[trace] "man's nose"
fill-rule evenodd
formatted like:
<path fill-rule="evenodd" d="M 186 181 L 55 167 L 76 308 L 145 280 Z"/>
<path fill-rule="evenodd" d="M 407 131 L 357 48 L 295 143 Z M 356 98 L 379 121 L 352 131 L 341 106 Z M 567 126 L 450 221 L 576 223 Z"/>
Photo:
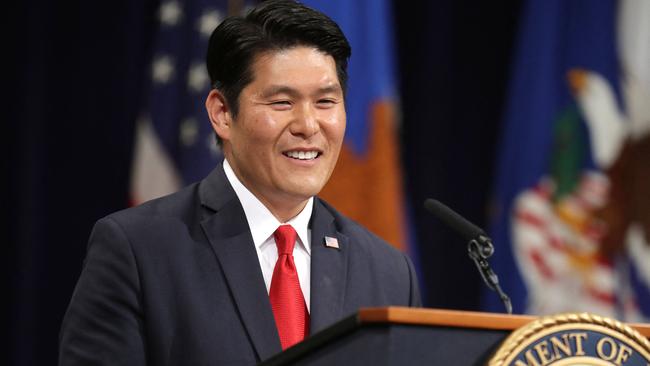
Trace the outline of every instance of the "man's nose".
<path fill-rule="evenodd" d="M 310 105 L 305 105 L 300 108 L 296 108 L 296 114 L 294 120 L 291 125 L 290 130 L 292 134 L 296 135 L 300 135 L 306 138 L 310 137 L 318 133 L 320 129 L 320 125 L 317 114 L 314 107 Z"/>

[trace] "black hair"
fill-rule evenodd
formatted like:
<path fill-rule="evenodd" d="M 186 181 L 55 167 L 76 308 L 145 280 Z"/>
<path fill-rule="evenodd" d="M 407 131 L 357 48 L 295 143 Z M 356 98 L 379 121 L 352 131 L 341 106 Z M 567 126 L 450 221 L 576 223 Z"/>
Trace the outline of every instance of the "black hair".
<path fill-rule="evenodd" d="M 225 19 L 214 31 L 210 37 L 207 54 L 207 67 L 213 88 L 218 89 L 224 96 L 233 116 L 237 115 L 239 106 L 238 99 L 243 88 L 253 81 L 251 66 L 257 56 L 265 52 L 286 49 L 298 46 L 311 46 L 328 55 L 332 56 L 336 65 L 337 77 L 345 94 L 347 83 L 347 65 L 351 52 L 350 45 L 338 25 L 324 14 L 292 0 L 269 0 L 261 3 L 245 16 L 232 16 Z"/>

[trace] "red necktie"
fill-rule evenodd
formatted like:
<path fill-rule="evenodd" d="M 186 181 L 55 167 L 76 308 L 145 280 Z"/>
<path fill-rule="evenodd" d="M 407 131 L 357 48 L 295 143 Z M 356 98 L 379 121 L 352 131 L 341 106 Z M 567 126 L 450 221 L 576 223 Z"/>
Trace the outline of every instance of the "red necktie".
<path fill-rule="evenodd" d="M 283 350 L 303 340 L 308 333 L 309 325 L 309 317 L 300 285 L 297 271 L 292 253 L 296 241 L 297 233 L 291 225 L 282 225 L 274 232 L 274 236 L 278 251 L 278 258 L 274 270 L 269 294 L 270 300 Z"/>

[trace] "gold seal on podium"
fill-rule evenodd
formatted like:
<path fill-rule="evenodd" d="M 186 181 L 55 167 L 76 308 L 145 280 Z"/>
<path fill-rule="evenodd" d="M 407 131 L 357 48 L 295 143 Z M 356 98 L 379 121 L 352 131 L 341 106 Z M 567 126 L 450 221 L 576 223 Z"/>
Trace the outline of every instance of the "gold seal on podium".
<path fill-rule="evenodd" d="M 643 366 L 650 366 L 650 341 L 629 326 L 612 319 L 587 313 L 569 313 L 540 318 L 520 328 L 511 334 L 501 345 L 490 360 L 488 366 Z"/>

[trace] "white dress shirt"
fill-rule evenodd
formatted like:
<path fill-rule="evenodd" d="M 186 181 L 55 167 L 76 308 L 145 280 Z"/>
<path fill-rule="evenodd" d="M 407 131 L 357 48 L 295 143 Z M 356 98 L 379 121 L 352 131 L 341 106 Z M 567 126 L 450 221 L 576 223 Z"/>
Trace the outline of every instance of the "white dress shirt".
<path fill-rule="evenodd" d="M 297 242 L 294 248 L 293 253 L 300 284 L 308 311 L 310 311 L 310 279 L 311 231 L 308 227 L 313 207 L 313 197 L 309 199 L 303 210 L 295 217 L 285 223 L 279 222 L 269 209 L 246 188 L 237 177 L 226 159 L 224 159 L 223 166 L 226 176 L 234 190 L 243 208 L 254 242 L 266 287 L 268 293 L 270 289 L 274 268 L 278 257 L 277 248 L 273 234 L 278 227 L 283 224 L 290 224 L 297 231 Z"/>

